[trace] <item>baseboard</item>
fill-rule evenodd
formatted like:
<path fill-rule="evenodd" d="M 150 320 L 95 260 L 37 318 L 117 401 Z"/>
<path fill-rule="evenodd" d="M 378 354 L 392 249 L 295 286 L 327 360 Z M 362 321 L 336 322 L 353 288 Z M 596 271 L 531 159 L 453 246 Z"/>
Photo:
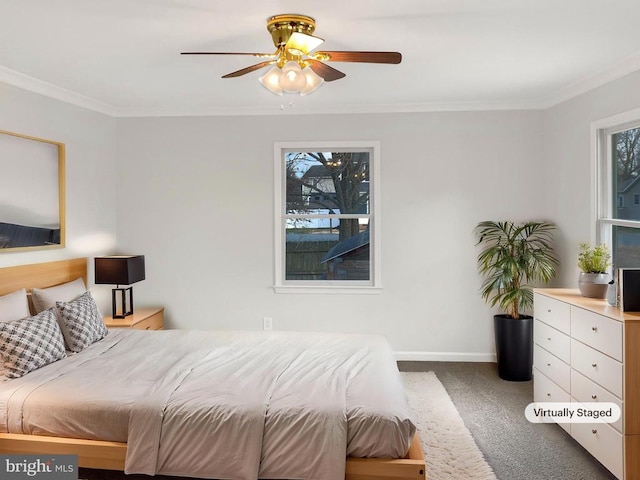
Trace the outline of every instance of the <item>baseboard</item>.
<path fill-rule="evenodd" d="M 475 353 L 453 352 L 410 352 L 404 351 L 402 352 L 394 352 L 397 361 L 437 361 L 460 362 L 496 362 L 496 357 L 495 353 Z"/>

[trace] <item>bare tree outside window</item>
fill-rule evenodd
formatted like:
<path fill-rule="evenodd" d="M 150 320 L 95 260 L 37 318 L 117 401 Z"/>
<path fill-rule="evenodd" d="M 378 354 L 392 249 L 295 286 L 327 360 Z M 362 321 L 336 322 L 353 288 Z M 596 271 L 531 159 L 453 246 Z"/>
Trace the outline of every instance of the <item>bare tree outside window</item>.
<path fill-rule="evenodd" d="M 286 207 L 286 280 L 370 280 L 370 238 L 368 230 L 370 217 L 370 152 L 366 151 L 300 151 L 285 154 Z"/>
<path fill-rule="evenodd" d="M 617 169 L 617 178 L 618 182 L 624 182 L 631 179 L 637 178 L 640 172 L 640 128 L 636 128 L 618 133 L 614 135 L 614 145 Z"/>
<path fill-rule="evenodd" d="M 640 195 L 640 128 L 633 128 L 611 134 L 611 166 L 613 170 L 612 175 L 612 215 L 614 220 L 635 221 L 640 221 L 640 204 L 637 200 Z M 611 224 L 612 249 L 615 268 L 629 268 L 640 267 L 640 228 L 627 225 L 619 225 Z"/>

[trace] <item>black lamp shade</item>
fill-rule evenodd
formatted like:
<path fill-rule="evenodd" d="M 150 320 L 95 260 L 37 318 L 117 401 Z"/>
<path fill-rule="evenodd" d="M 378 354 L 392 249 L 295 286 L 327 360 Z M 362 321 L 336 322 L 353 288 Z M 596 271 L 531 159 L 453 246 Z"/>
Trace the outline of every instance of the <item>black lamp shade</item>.
<path fill-rule="evenodd" d="M 121 256 L 95 257 L 95 284 L 130 285 L 145 279 L 145 268 L 144 255 L 128 256 Z"/>

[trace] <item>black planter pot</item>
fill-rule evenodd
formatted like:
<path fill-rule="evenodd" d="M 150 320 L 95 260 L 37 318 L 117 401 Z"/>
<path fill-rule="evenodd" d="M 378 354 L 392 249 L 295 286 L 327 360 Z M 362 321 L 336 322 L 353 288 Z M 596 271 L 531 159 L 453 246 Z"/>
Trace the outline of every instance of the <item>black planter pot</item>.
<path fill-rule="evenodd" d="M 513 319 L 508 315 L 503 314 L 494 316 L 495 339 L 499 378 L 510 381 L 528 381 L 532 379 L 533 354 L 533 316 L 521 315 L 519 319 Z"/>

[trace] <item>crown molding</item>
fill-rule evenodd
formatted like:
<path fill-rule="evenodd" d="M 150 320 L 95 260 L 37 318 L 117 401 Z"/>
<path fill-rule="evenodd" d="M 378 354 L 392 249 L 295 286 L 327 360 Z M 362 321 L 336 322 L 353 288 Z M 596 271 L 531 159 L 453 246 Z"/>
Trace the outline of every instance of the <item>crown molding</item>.
<path fill-rule="evenodd" d="M 469 111 L 516 110 L 534 110 L 539 108 L 535 102 L 515 102 L 476 103 L 470 102 L 395 104 L 343 104 L 338 106 L 321 104 L 281 108 L 277 106 L 220 108 L 212 107 L 207 107 L 192 109 L 155 108 L 151 109 L 139 108 L 131 108 L 119 109 L 116 116 L 121 117 L 169 117 L 192 116 L 249 116 L 272 115 L 314 115 L 337 114 L 365 114 L 388 113 L 415 113 Z"/>
<path fill-rule="evenodd" d="M 602 86 L 608 83 L 619 79 L 627 75 L 640 70 L 640 51 L 620 60 L 608 68 L 597 73 L 586 76 L 574 82 L 563 87 L 545 99 L 540 99 L 539 104 L 539 108 L 544 109 L 550 108 Z"/>
<path fill-rule="evenodd" d="M 90 110 L 110 116 L 117 116 L 117 109 L 109 104 L 82 95 L 55 85 L 4 67 L 0 65 L 0 82 L 28 91 L 35 93 Z"/>
<path fill-rule="evenodd" d="M 618 62 L 609 69 L 583 78 L 559 89 L 554 93 L 544 98 L 507 100 L 498 102 L 442 102 L 399 104 L 344 104 L 340 105 L 308 104 L 298 107 L 280 106 L 275 103 L 271 106 L 251 107 L 145 108 L 129 107 L 120 108 L 4 67 L 0 65 L 0 82 L 19 88 L 113 117 L 161 117 L 289 115 L 354 114 L 444 112 L 514 110 L 543 110 L 555 106 L 636 71 L 640 70 L 640 51 Z"/>

